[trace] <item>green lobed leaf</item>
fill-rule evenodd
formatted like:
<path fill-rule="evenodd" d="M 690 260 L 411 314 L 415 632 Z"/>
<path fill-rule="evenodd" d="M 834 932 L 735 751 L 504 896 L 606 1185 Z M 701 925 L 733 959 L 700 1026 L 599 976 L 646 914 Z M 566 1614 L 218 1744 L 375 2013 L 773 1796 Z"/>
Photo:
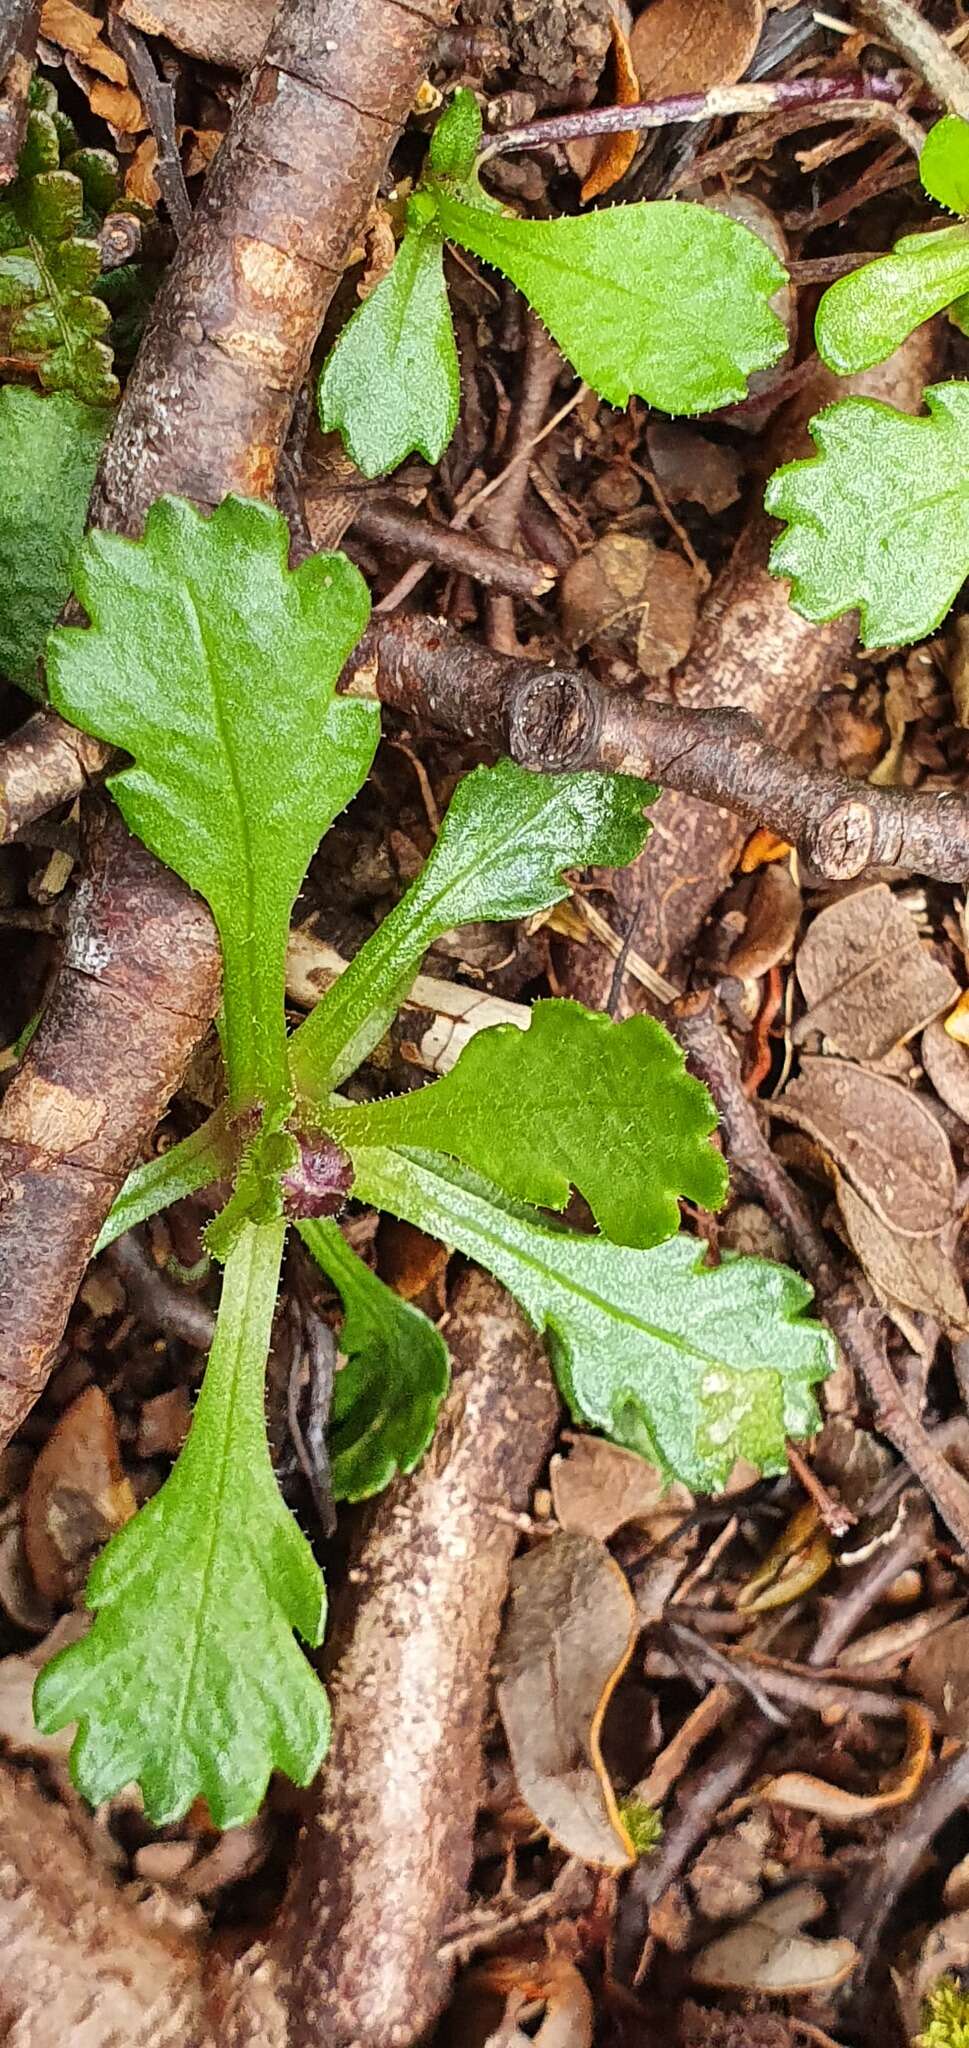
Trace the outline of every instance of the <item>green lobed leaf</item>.
<path fill-rule="evenodd" d="M 324 431 L 339 430 L 356 467 L 370 479 L 391 470 L 416 449 L 432 464 L 440 459 L 456 426 L 460 395 L 458 355 L 443 273 L 443 243 L 432 218 L 431 225 L 409 225 L 391 269 L 346 324 L 325 364 L 317 387 L 320 416 Z"/>
<path fill-rule="evenodd" d="M 307 1543 L 279 1496 L 269 1456 L 263 1408 L 263 1385 L 285 1227 L 277 1224 L 243 1233 L 227 1266 L 213 1348 L 187 1443 L 163 1489 L 112 1539 L 91 1573 L 86 1599 L 97 1616 L 89 1633 L 45 1666 L 35 1688 L 36 1722 L 45 1733 L 78 1721 L 71 1762 L 77 1786 L 94 1805 L 136 1780 L 155 1824 L 178 1820 L 201 1793 L 218 1827 L 240 1825 L 257 1811 L 273 1768 L 306 1785 L 317 1770 L 328 1743 L 329 1712 L 325 1696 L 292 1631 L 314 1646 L 322 1639 L 324 1585 Z"/>
<path fill-rule="evenodd" d="M 929 131 L 919 159 L 919 177 L 926 192 L 944 206 L 961 215 L 969 214 L 969 122 L 957 115 L 949 114 L 939 121 Z"/>
<path fill-rule="evenodd" d="M 377 706 L 334 696 L 335 679 L 369 616 L 369 598 L 360 573 L 342 555 L 316 555 L 292 572 L 287 568 L 288 529 L 282 516 L 261 502 L 229 498 L 208 518 L 184 501 L 168 498 L 152 506 L 142 542 L 90 532 L 79 553 L 75 587 L 92 626 L 58 629 L 48 642 L 48 683 L 54 705 L 77 725 L 135 756 L 134 765 L 111 777 L 111 787 L 132 830 L 209 901 L 218 926 L 224 955 L 224 1034 L 230 1107 L 262 1104 L 273 1113 L 288 1099 L 284 1006 L 285 954 L 290 912 L 309 860 L 325 830 L 366 778 L 380 729 Z"/>
<path fill-rule="evenodd" d="M 364 1060 L 383 1035 L 407 993 L 426 950 L 443 932 L 467 922 L 523 918 L 566 897 L 563 869 L 588 865 L 624 866 L 641 852 L 648 829 L 642 808 L 656 798 L 653 786 L 627 776 L 595 774 L 540 775 L 504 759 L 492 768 L 479 768 L 461 781 L 448 808 L 435 845 L 419 876 L 290 1041 L 291 1066 L 298 1091 L 312 1100 L 329 1094 Z"/>
<path fill-rule="evenodd" d="M 801 1316 L 812 1292 L 792 1270 L 755 1258 L 728 1258 L 715 1268 L 703 1266 L 704 1245 L 681 1235 L 645 1252 L 613 1245 L 601 1237 L 580 1237 L 500 1199 L 495 1190 L 435 1155 L 375 1149 L 356 1156 L 359 1197 L 416 1224 L 486 1266 L 516 1297 L 537 1330 L 547 1333 L 559 1384 L 575 1418 L 605 1432 L 697 1491 L 721 1491 L 740 1456 L 768 1474 L 786 1470 L 786 1438 L 806 1436 L 820 1425 L 812 1387 L 832 1369 L 834 1345 L 827 1330 Z"/>
<path fill-rule="evenodd" d="M 808 619 L 822 623 L 857 607 L 864 646 L 878 646 L 913 641 L 935 631 L 969 573 L 969 383 L 951 382 L 925 390 L 929 418 L 914 418 L 873 399 L 850 398 L 832 405 L 810 423 L 818 456 L 781 467 L 770 480 L 765 500 L 768 510 L 788 525 L 771 552 L 772 573 L 791 578 L 793 606 Z"/>
<path fill-rule="evenodd" d="M 441 186 L 434 193 L 442 232 L 499 270 L 520 289 L 583 380 L 613 405 L 624 406 L 633 392 L 669 413 L 696 413 L 743 399 L 749 374 L 775 363 L 787 346 L 786 330 L 768 303 L 786 279 L 781 265 L 760 237 L 723 214 L 692 203 L 669 201 L 617 207 L 550 221 L 522 220 L 463 203 Z"/>
<path fill-rule="evenodd" d="M 9 385 L 0 390 L 0 470 L 3 476 L 3 494 L 0 500 L 0 672 L 33 695 L 39 696 L 38 665 L 47 637 L 71 591 L 73 554 L 81 539 L 98 460 L 111 418 L 110 411 L 88 407 L 67 393 L 45 396 L 26 388 Z"/>
<path fill-rule="evenodd" d="M 296 1226 L 309 1252 L 339 1290 L 346 1314 L 338 1342 L 347 1360 L 335 1377 L 330 1423 L 330 1471 L 334 1498 L 358 1501 L 381 1491 L 397 1473 L 408 1473 L 418 1463 L 433 1435 L 438 1413 L 449 1384 L 449 1357 L 443 1338 L 428 1318 L 385 1285 L 351 1250 L 335 1221 L 303 1221 Z"/>
<path fill-rule="evenodd" d="M 686 1071 L 681 1051 L 665 1029 L 649 1016 L 634 1016 L 620 1024 L 566 1000 L 536 1002 L 527 1031 L 508 1024 L 481 1031 L 468 1043 L 452 1071 L 434 1083 L 397 1098 L 328 1108 L 326 1126 L 353 1155 L 358 1145 L 428 1149 L 449 1155 L 482 1173 L 510 1197 L 551 1209 L 565 1209 L 573 1186 L 585 1196 L 602 1231 L 614 1242 L 641 1247 L 657 1243 L 677 1230 L 681 1195 L 711 1210 L 723 1205 L 728 1180 L 722 1156 L 708 1141 L 718 1119 L 708 1091 Z"/>
<path fill-rule="evenodd" d="M 961 224 L 901 239 L 890 254 L 847 274 L 827 289 L 820 300 L 815 323 L 815 338 L 822 358 L 838 375 L 859 372 L 889 357 L 914 329 L 969 290 L 969 227 Z"/>

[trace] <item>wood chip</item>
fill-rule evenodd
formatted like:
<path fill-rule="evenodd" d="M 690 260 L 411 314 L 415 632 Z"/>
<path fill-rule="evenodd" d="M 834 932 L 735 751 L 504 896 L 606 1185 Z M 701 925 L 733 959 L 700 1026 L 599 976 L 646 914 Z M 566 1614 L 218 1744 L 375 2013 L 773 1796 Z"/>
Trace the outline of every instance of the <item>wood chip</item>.
<path fill-rule="evenodd" d="M 519 1791 L 543 1829 L 570 1854 L 615 1871 L 634 1861 L 634 1851 L 601 1758 L 600 1733 L 606 1705 L 631 1653 L 638 1626 L 634 1602 L 623 1573 L 602 1545 L 589 1537 L 563 1533 L 544 1542 L 513 1565 L 511 1597 L 497 1657 L 502 1676 L 496 1692 Z"/>
<path fill-rule="evenodd" d="M 839 1939 L 821 1941 L 800 1931 L 806 1923 L 821 1917 L 828 1907 L 824 1895 L 813 1886 L 799 1885 L 765 1901 L 751 1917 L 702 1950 L 691 1960 L 690 1973 L 695 1982 L 712 1988 L 756 1992 L 766 1996 L 786 1997 L 833 1990 L 848 1977 L 858 1960 L 858 1951 L 850 1941 Z"/>
<path fill-rule="evenodd" d="M 795 1042 L 802 1042 L 809 1032 L 820 1031 L 834 1050 L 857 1060 L 877 1060 L 950 1007 L 960 993 L 952 974 L 919 939 L 914 922 L 884 882 L 859 890 L 822 910 L 811 924 L 798 951 L 795 972 L 809 1008 L 794 1030 Z"/>
<path fill-rule="evenodd" d="M 763 0 L 655 0 L 636 19 L 631 36 L 632 53 L 643 99 L 656 99 L 681 93 L 706 91 L 715 86 L 734 83 L 743 76 L 756 50 L 763 23 Z"/>
<path fill-rule="evenodd" d="M 926 1102 L 907 1087 L 842 1059 L 804 1057 L 801 1072 L 772 1106 L 774 1115 L 803 1131 L 833 1159 L 874 1212 L 895 1231 L 918 1239 L 939 1234 L 953 1218 L 955 1197 L 955 1172 L 950 1148 L 939 1123 Z"/>

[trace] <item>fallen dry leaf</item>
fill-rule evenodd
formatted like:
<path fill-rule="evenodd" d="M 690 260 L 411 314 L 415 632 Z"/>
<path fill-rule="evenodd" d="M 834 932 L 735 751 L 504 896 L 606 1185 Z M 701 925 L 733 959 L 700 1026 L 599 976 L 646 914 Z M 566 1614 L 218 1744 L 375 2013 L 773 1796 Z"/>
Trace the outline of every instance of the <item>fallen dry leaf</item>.
<path fill-rule="evenodd" d="M 913 920 L 884 883 L 873 884 L 841 899 L 818 913 L 798 949 L 795 972 L 809 1009 L 794 1029 L 795 1042 L 801 1042 L 810 1031 L 821 1032 L 835 1051 L 857 1060 L 877 1060 L 950 1007 L 958 995 L 958 985 L 947 969 L 920 940 Z"/>
<path fill-rule="evenodd" d="M 122 0 L 118 10 L 120 18 L 150 36 L 162 36 L 177 49 L 217 66 L 243 73 L 255 68 L 267 40 L 275 11 L 274 0 L 196 0 Z"/>
<path fill-rule="evenodd" d="M 736 501 L 740 492 L 741 462 L 735 451 L 714 442 L 692 427 L 685 427 L 680 422 L 654 419 L 647 425 L 647 444 L 651 466 L 665 496 L 674 503 L 686 501 L 699 503 L 712 517 L 718 515 Z"/>
<path fill-rule="evenodd" d="M 902 1804 L 911 1798 L 920 1785 L 931 1755 L 933 1725 L 925 1711 L 913 1702 L 906 1702 L 903 1708 L 907 1730 L 906 1746 L 901 1761 L 886 1773 L 878 1791 L 868 1794 L 857 1794 L 805 1772 L 791 1770 L 771 1779 L 760 1788 L 759 1797 L 765 1801 L 782 1804 L 808 1812 L 827 1822 L 848 1824 L 865 1819 L 884 1809 Z"/>
<path fill-rule="evenodd" d="M 39 1591 L 30 1570 L 24 1545 L 22 1525 L 18 1522 L 7 1527 L 0 1538 L 0 1609 L 17 1627 L 27 1633 L 43 1635 L 50 1629 L 54 1616 L 53 1604 Z"/>
<path fill-rule="evenodd" d="M 736 1606 L 744 1612 L 761 1612 L 789 1604 L 817 1584 L 835 1562 L 831 1541 L 812 1502 L 806 1502 L 792 1517 L 758 1566 L 741 1587 L 736 1598 Z"/>
<path fill-rule="evenodd" d="M 950 1148 L 940 1124 L 925 1101 L 900 1083 L 838 1058 L 805 1057 L 799 1074 L 772 1105 L 773 1114 L 802 1130 L 833 1159 L 870 1207 L 896 1232 L 918 1238 L 937 1235 L 952 1220 L 955 1198 L 955 1171 Z"/>
<path fill-rule="evenodd" d="M 138 134 L 147 127 L 147 119 L 139 97 L 128 87 L 114 84 L 101 79 L 95 79 L 90 88 L 88 95 L 92 113 L 105 120 L 119 135 Z"/>
<path fill-rule="evenodd" d="M 83 60 L 88 66 L 118 86 L 128 87 L 128 68 L 121 56 L 102 41 L 102 22 L 72 0 L 44 0 L 40 22 L 40 31 L 47 39 Z"/>
<path fill-rule="evenodd" d="M 876 1295 L 890 1311 L 895 1304 L 931 1315 L 945 1330 L 965 1331 L 969 1325 L 969 1307 L 952 1258 L 939 1237 L 914 1238 L 894 1232 L 839 1174 L 835 1176 L 836 1201 L 850 1242 Z"/>
<path fill-rule="evenodd" d="M 940 1732 L 964 1743 L 969 1741 L 969 1617 L 963 1617 L 938 1630 L 917 1646 L 908 1664 L 908 1683 L 935 1715 Z"/>
<path fill-rule="evenodd" d="M 566 1437 L 570 1455 L 555 1454 L 550 1463 L 550 1484 L 555 1517 L 563 1530 L 605 1542 L 627 1522 L 647 1520 L 672 1529 L 694 1506 L 693 1496 L 679 1482 L 668 1483 L 664 1475 L 645 1459 L 599 1437 L 587 1434 Z"/>
<path fill-rule="evenodd" d="M 99 1386 L 89 1385 L 61 1416 L 36 1459 L 27 1488 L 24 1507 L 25 1550 L 38 1588 L 51 1601 L 65 1603 L 78 1591 L 86 1576 L 93 1555 L 114 1531 L 134 1515 L 137 1501 L 122 1469 L 114 1410 Z"/>
<path fill-rule="evenodd" d="M 678 93 L 704 92 L 714 86 L 735 83 L 746 70 L 756 50 L 763 23 L 763 0 L 655 0 L 636 19 L 631 36 L 632 53 L 643 99 L 656 99 Z"/>
<path fill-rule="evenodd" d="M 441 1295 L 449 1255 L 445 1247 L 415 1226 L 401 1219 L 386 1217 L 381 1219 L 378 1235 L 378 1267 L 380 1278 L 407 1302 L 416 1300 L 429 1289 Z M 443 1310 L 443 1297 L 439 1304 Z"/>
<path fill-rule="evenodd" d="M 0 1659 L 0 1738 L 6 1751 L 16 1754 L 67 1760 L 76 1730 L 71 1723 L 51 1736 L 44 1736 L 37 1729 L 33 1713 L 33 1691 L 39 1671 L 60 1650 L 79 1640 L 90 1625 L 90 1617 L 72 1611 L 59 1619 L 43 1640 L 29 1652 L 13 1654 Z"/>
<path fill-rule="evenodd" d="M 558 587 L 563 635 L 574 648 L 595 638 L 635 641 L 639 622 L 648 599 L 648 588 L 657 550 L 652 540 L 612 530 L 604 534 L 568 567 Z"/>
<path fill-rule="evenodd" d="M 590 1537 L 562 1533 L 544 1541 L 512 1566 L 511 1596 L 497 1655 L 501 1675 L 497 1696 L 519 1792 L 543 1829 L 570 1854 L 613 1870 L 625 1868 L 634 1860 L 634 1850 L 601 1759 L 600 1736 L 605 1707 L 631 1653 L 638 1626 L 634 1601 L 622 1571 L 603 1546 Z"/>
<path fill-rule="evenodd" d="M 740 979 L 755 980 L 789 956 L 799 928 L 802 906 L 801 891 L 788 866 L 776 861 L 761 866 L 747 909 L 745 930 L 725 962 L 725 972 Z"/>
<path fill-rule="evenodd" d="M 712 1988 L 757 1992 L 765 1996 L 784 1997 L 832 1990 L 847 1979 L 858 1959 L 858 1950 L 845 1939 L 820 1940 L 800 1930 L 827 1910 L 827 1900 L 817 1888 L 803 1883 L 764 1901 L 755 1914 L 700 1951 L 691 1961 L 690 1973 L 694 1981 Z"/>
<path fill-rule="evenodd" d="M 154 172 L 158 157 L 157 145 L 153 136 L 147 135 L 138 145 L 126 168 L 124 182 L 126 195 L 152 208 L 159 203 L 162 192 Z"/>
<path fill-rule="evenodd" d="M 969 1126 L 969 1054 L 961 1043 L 947 1032 L 944 1025 L 936 1019 L 923 1033 L 921 1041 L 921 1058 L 926 1073 L 937 1094 L 950 1110 Z"/>
<path fill-rule="evenodd" d="M 684 660 L 691 647 L 696 628 L 702 588 L 697 573 L 692 564 L 670 547 L 657 551 L 648 570 L 643 590 L 636 650 L 637 665 L 643 674 L 656 678 L 665 677 Z"/>
<path fill-rule="evenodd" d="M 641 138 L 634 130 L 623 133 L 602 137 L 596 150 L 590 170 L 581 187 L 581 200 L 586 202 L 610 190 L 625 174 L 632 162 Z M 612 14 L 610 22 L 614 67 L 613 103 L 622 106 L 634 104 L 640 99 L 640 90 L 629 42 L 617 17 Z"/>

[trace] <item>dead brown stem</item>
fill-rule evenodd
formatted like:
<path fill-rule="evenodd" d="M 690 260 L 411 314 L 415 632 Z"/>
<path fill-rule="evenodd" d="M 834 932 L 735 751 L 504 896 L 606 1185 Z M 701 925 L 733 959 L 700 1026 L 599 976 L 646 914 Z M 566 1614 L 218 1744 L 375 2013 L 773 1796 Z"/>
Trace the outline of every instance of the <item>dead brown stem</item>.
<path fill-rule="evenodd" d="M 437 525 L 416 511 L 382 500 L 365 502 L 351 515 L 353 531 L 376 543 L 402 552 L 412 559 L 433 562 L 450 573 L 465 574 L 486 587 L 524 598 L 537 598 L 553 587 L 557 572 L 547 564 L 527 561 L 513 554 L 507 546 L 490 545 L 489 541 L 444 525 Z"/>
<path fill-rule="evenodd" d="M 283 0 L 261 64 L 240 96 L 233 123 L 158 298 L 104 458 L 91 509 L 95 523 L 137 533 L 152 500 L 170 490 L 214 506 L 230 490 L 267 495 L 320 322 L 424 69 L 435 31 L 454 11 L 450 0 Z M 218 952 L 211 920 L 196 898 L 141 850 L 117 845 L 116 868 L 126 885 L 111 892 L 110 958 L 125 987 L 127 1009 L 107 1028 L 84 1034 L 77 992 L 89 984 L 88 1005 L 102 983 L 65 964 L 41 1028 L 0 1111 L 0 1422 L 15 1426 L 43 1385 L 87 1256 L 131 1158 L 166 1104 L 213 1005 Z M 134 988 L 146 930 L 158 932 L 156 901 L 165 903 L 166 980 L 153 956 L 154 981 Z M 83 946 L 90 874 L 80 884 L 73 926 Z"/>
<path fill-rule="evenodd" d="M 371 1512 L 358 1541 L 328 1655 L 336 1736 L 321 1786 L 321 1802 L 302 1839 L 292 1890 L 264 1948 L 241 1963 L 219 2039 L 229 2048 L 252 2041 L 249 2005 L 253 1984 L 264 2005 L 271 1985 L 278 2013 L 287 2013 L 291 2048 L 308 2048 L 319 2040 L 318 2017 L 325 2014 L 326 2048 L 394 2048 L 423 2037 L 445 2002 L 453 1963 L 439 1951 L 468 1882 L 480 1769 L 480 1736 L 489 1669 L 517 1533 L 512 1516 L 525 1508 L 553 1435 L 558 1406 L 541 1345 L 497 1282 L 472 1270 L 459 1282 L 447 1328 L 455 1376 L 432 1447 L 413 1476 L 396 1481 Z"/>

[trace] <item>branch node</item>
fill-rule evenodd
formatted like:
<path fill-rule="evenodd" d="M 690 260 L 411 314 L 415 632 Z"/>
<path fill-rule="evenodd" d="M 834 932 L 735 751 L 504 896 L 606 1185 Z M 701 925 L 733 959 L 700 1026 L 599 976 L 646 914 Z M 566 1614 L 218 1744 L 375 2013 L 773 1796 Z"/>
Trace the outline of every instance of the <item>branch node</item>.
<path fill-rule="evenodd" d="M 871 860 L 875 837 L 875 822 L 870 805 L 863 798 L 853 797 L 840 802 L 820 820 L 814 832 L 809 835 L 808 847 L 810 862 L 827 878 L 840 881 L 853 879 L 862 872 Z"/>
<path fill-rule="evenodd" d="M 510 692 L 506 712 L 507 742 L 510 754 L 520 765 L 549 772 L 563 772 L 584 766 L 595 752 L 601 710 L 580 674 L 551 668 L 538 674 L 529 674 Z"/>

